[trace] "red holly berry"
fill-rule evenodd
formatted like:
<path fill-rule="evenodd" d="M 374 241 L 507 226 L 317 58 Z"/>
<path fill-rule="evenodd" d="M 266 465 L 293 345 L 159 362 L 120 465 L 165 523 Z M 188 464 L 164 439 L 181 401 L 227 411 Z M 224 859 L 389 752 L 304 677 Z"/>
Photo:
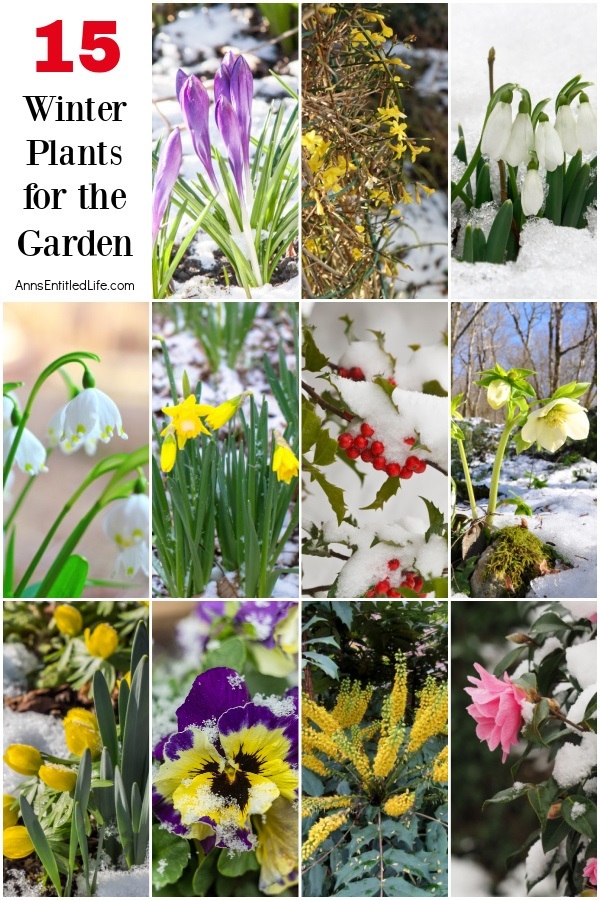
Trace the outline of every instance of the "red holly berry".
<path fill-rule="evenodd" d="M 418 457 L 414 456 L 409 456 L 405 462 L 405 467 L 412 471 L 417 471 L 420 466 L 421 461 Z"/>
<path fill-rule="evenodd" d="M 372 597 L 375 595 L 375 591 L 374 589 L 370 589 L 366 591 L 365 596 L 366 597 Z"/>
<path fill-rule="evenodd" d="M 379 456 L 384 453 L 385 448 L 382 442 L 378 441 L 374 441 L 371 446 L 371 450 L 374 456 Z"/>
<path fill-rule="evenodd" d="M 401 596 L 401 592 L 397 589 L 396 588 L 392 588 L 387 592 L 387 596 L 390 597 L 399 597 Z"/>
<path fill-rule="evenodd" d="M 396 558 L 392 558 L 394 559 L 390 559 L 387 563 L 388 568 L 392 571 L 396 571 L 399 567 L 400 565 L 400 561 Z"/>
<path fill-rule="evenodd" d="M 378 594 L 386 594 L 390 589 L 390 582 L 387 580 L 382 580 L 376 584 L 375 591 Z"/>
<path fill-rule="evenodd" d="M 376 458 L 369 449 L 365 449 L 361 454 L 361 459 L 366 463 L 372 463 Z"/>
<path fill-rule="evenodd" d="M 351 447 L 345 451 L 348 458 L 354 460 L 358 458 L 360 454 L 359 450 L 354 447 Z"/>
<path fill-rule="evenodd" d="M 373 466 L 375 470 L 380 471 L 386 468 L 386 459 L 382 456 L 375 456 L 373 462 Z M 371 447 L 371 451 L 373 454 L 373 447 Z"/>
<path fill-rule="evenodd" d="M 368 444 L 368 439 L 361 435 L 359 435 L 354 438 L 353 443 L 354 447 L 361 451 L 367 448 Z"/>
<path fill-rule="evenodd" d="M 396 463 L 388 463 L 385 468 L 386 474 L 390 477 L 396 477 L 400 476 L 402 470 L 400 466 Z"/>
<path fill-rule="evenodd" d="M 423 586 L 423 577 L 419 576 L 415 578 L 414 583 L 414 588 L 415 592 L 420 592 Z"/>
<path fill-rule="evenodd" d="M 410 446 L 413 446 L 417 440 L 413 437 L 408 437 L 404 439 L 404 443 Z"/>
<path fill-rule="evenodd" d="M 410 584 L 406 579 L 400 583 L 400 588 L 408 588 L 412 590 L 413 586 L 411 582 Z"/>
<path fill-rule="evenodd" d="M 352 446 L 354 441 L 354 437 L 349 433 L 342 433 L 338 438 L 338 443 L 341 449 L 346 450 Z"/>
<path fill-rule="evenodd" d="M 388 378 L 388 383 L 389 383 L 394 386 L 397 386 L 397 381 L 393 378 Z"/>
<path fill-rule="evenodd" d="M 359 367 L 352 367 L 349 371 L 349 376 L 352 380 L 357 381 L 365 381 L 365 376 L 363 370 Z"/>
<path fill-rule="evenodd" d="M 347 378 L 349 377 L 349 371 L 345 368 L 339 368 L 338 372 L 340 376 L 340 377 Z"/>
<path fill-rule="evenodd" d="M 374 430 L 368 423 L 364 422 L 361 426 L 361 431 L 362 435 L 366 437 L 370 437 L 374 434 Z"/>
<path fill-rule="evenodd" d="M 399 473 L 399 477 L 402 479 L 408 479 L 412 477 L 413 473 L 411 470 L 405 467 L 401 467 Z"/>
<path fill-rule="evenodd" d="M 419 596 L 419 598 L 426 598 L 427 596 L 427 594 L 425 593 L 421 593 L 417 596 Z"/>
<path fill-rule="evenodd" d="M 415 576 L 411 573 L 404 573 L 404 577 L 406 582 L 412 587 L 415 583 Z"/>
<path fill-rule="evenodd" d="M 426 470 L 427 466 L 427 464 L 425 460 L 419 459 L 419 464 L 418 468 L 415 468 L 414 470 L 416 474 L 421 474 Z"/>

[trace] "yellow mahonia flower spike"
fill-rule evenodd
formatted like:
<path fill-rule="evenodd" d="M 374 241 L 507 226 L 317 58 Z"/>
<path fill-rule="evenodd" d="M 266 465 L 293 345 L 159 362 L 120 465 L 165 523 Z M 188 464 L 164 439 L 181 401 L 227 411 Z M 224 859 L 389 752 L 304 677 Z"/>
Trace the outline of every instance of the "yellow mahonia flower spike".
<path fill-rule="evenodd" d="M 434 781 L 442 783 L 448 783 L 448 746 L 446 745 L 435 758 L 433 762 L 433 771 L 432 776 Z"/>
<path fill-rule="evenodd" d="M 320 760 L 311 753 L 304 752 L 302 758 L 302 765 L 306 768 L 324 777 L 326 777 L 329 773 L 328 769 L 321 760 Z"/>
<path fill-rule="evenodd" d="M 447 725 L 448 715 L 448 688 L 447 683 L 440 684 L 432 678 L 428 678 L 421 693 L 419 704 L 412 727 L 408 747 L 408 752 L 413 753 L 421 747 L 429 737 L 441 733 Z"/>
<path fill-rule="evenodd" d="M 385 813 L 392 816 L 399 816 L 405 813 L 413 806 L 415 798 L 415 793 L 407 790 L 402 794 L 394 795 L 386 801 L 383 807 Z"/>
<path fill-rule="evenodd" d="M 361 722 L 368 707 L 373 691 L 373 686 L 362 687 L 360 682 L 344 679 L 341 684 L 337 700 L 332 714 L 343 729 Z"/>
<path fill-rule="evenodd" d="M 330 736 L 340 729 L 340 724 L 334 716 L 321 706 L 307 696 L 303 696 L 302 708 L 304 720 L 312 720 L 324 732 Z"/>
<path fill-rule="evenodd" d="M 306 861 L 323 842 L 328 836 L 344 824 L 348 820 L 349 809 L 345 809 L 337 813 L 321 819 L 312 826 L 308 833 L 307 838 L 303 845 L 302 852 L 302 860 Z"/>
<path fill-rule="evenodd" d="M 327 797 L 304 797 L 302 801 L 302 817 L 306 818 L 318 811 L 327 811 L 343 807 L 347 808 L 350 804 L 354 804 L 358 798 L 354 796 L 344 795 L 335 795 Z"/>

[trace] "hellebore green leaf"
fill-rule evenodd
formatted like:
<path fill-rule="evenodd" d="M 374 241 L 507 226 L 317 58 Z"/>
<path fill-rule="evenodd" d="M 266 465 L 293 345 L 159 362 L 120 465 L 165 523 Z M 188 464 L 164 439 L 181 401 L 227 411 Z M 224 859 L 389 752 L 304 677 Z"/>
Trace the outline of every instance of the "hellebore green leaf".
<path fill-rule="evenodd" d="M 590 386 L 590 383 L 580 383 L 574 381 L 560 387 L 555 391 L 550 399 L 551 400 L 562 398 L 576 399 L 584 394 Z"/>
<path fill-rule="evenodd" d="M 562 802 L 561 811 L 562 815 L 565 820 L 573 829 L 591 840 L 595 840 L 596 836 L 597 816 L 596 806 L 592 800 L 582 795 L 570 795 Z M 576 803 L 578 804 L 577 812 L 574 815 L 573 808 Z M 581 811 L 581 806 L 585 807 L 585 811 Z"/>
<path fill-rule="evenodd" d="M 320 351 L 315 342 L 313 334 L 313 328 L 306 325 L 303 329 L 303 340 L 302 351 L 305 362 L 305 369 L 311 372 L 319 372 L 329 364 L 328 358 Z"/>
<path fill-rule="evenodd" d="M 487 262 L 499 264 L 503 263 L 507 245 L 508 237 L 510 233 L 513 214 L 513 205 L 510 200 L 506 200 L 499 209 L 488 235 L 486 253 Z"/>
<path fill-rule="evenodd" d="M 515 437 L 515 441 L 516 451 L 517 455 L 527 450 L 531 447 L 533 442 L 528 442 L 522 439 L 521 432 L 518 432 Z"/>
<path fill-rule="evenodd" d="M 60 898 L 62 895 L 62 888 L 56 859 L 44 831 L 31 806 L 23 794 L 20 797 L 20 807 L 22 819 L 37 854 L 53 884 Z"/>
<path fill-rule="evenodd" d="M 100 732 L 104 746 L 108 750 L 113 767 L 118 764 L 118 742 L 115 715 L 106 680 L 101 671 L 96 671 L 93 678 L 94 698 L 95 708 Z"/>
<path fill-rule="evenodd" d="M 157 888 L 176 883 L 183 873 L 190 855 L 190 848 L 187 840 L 161 828 L 157 825 L 152 826 L 152 884 Z"/>

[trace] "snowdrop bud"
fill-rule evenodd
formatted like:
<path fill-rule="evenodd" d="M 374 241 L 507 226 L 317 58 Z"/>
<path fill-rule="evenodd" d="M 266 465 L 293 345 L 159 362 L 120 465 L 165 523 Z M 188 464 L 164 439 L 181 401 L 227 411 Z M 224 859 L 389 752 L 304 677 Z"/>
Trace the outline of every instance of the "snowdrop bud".
<path fill-rule="evenodd" d="M 573 111 L 565 98 L 561 98 L 556 116 L 555 128 L 561 140 L 562 145 L 566 153 L 572 156 L 576 154 L 579 147 L 577 135 L 577 125 Z"/>
<path fill-rule="evenodd" d="M 498 160 L 502 158 L 511 135 L 512 117 L 512 91 L 507 91 L 502 94 L 500 99 L 491 112 L 485 126 L 481 141 L 481 153 L 488 156 L 493 160 Z"/>
<path fill-rule="evenodd" d="M 496 379 L 490 383 L 487 389 L 487 400 L 490 406 L 494 409 L 500 409 L 508 400 L 511 393 L 510 385 L 506 382 L 500 379 Z"/>
<path fill-rule="evenodd" d="M 577 122 L 577 137 L 578 145 L 584 154 L 595 154 L 597 147 L 597 121 L 595 112 L 590 104 L 588 96 L 584 93 L 581 93 Z"/>
<path fill-rule="evenodd" d="M 544 192 L 542 183 L 537 169 L 533 168 L 529 168 L 526 173 L 521 192 L 521 201 L 523 214 L 526 216 L 537 215 L 543 204 L 544 198 Z"/>
<path fill-rule="evenodd" d="M 539 117 L 535 135 L 535 149 L 539 160 L 539 164 L 549 172 L 554 172 L 558 165 L 562 165 L 564 158 L 564 150 L 559 136 L 556 130 L 550 123 L 548 116 L 542 112 Z"/>
<path fill-rule="evenodd" d="M 512 125 L 509 141 L 504 152 L 503 157 L 507 163 L 513 166 L 518 166 L 521 162 L 529 162 L 530 154 L 534 147 L 534 136 L 532 123 L 527 102 L 522 100 L 519 105 L 519 111 Z"/>

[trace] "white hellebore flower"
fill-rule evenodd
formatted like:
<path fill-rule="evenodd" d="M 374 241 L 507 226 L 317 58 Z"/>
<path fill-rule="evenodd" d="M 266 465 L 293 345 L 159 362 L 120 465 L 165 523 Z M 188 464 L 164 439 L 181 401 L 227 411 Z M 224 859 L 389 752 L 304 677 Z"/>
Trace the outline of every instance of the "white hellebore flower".
<path fill-rule="evenodd" d="M 500 409 L 508 400 L 511 393 L 511 389 L 509 384 L 501 379 L 496 379 L 490 383 L 487 389 L 487 400 L 490 406 L 494 409 Z"/>
<path fill-rule="evenodd" d="M 596 115 L 592 107 L 586 94 L 581 93 L 577 122 L 577 137 L 578 145 L 584 154 L 595 154 L 597 147 L 597 122 Z"/>
<path fill-rule="evenodd" d="M 13 462 L 21 471 L 32 476 L 49 471 L 45 465 L 46 459 L 46 449 L 36 436 L 28 429 L 24 427 Z M 12 446 L 18 427 L 13 426 L 4 431 L 3 453 L 5 461 Z"/>
<path fill-rule="evenodd" d="M 553 172 L 564 160 L 564 150 L 559 136 L 557 132 L 550 122 L 547 115 L 541 113 L 537 126 L 535 134 L 535 148 L 540 165 L 549 172 Z"/>
<path fill-rule="evenodd" d="M 588 437 L 589 429 L 589 422 L 585 410 L 575 401 L 565 398 L 558 398 L 530 414 L 521 432 L 522 439 L 529 444 L 536 442 L 547 451 L 554 452 L 562 446 L 568 437 L 575 440 L 582 440 Z"/>
<path fill-rule="evenodd" d="M 559 107 L 556 116 L 555 128 L 560 137 L 563 148 L 567 154 L 571 156 L 575 155 L 579 147 L 577 132 L 577 125 L 573 111 L 569 105 L 565 103 Z"/>
<path fill-rule="evenodd" d="M 115 429 L 121 438 L 128 439 L 123 430 L 121 416 L 117 407 L 112 399 L 95 387 L 85 388 L 66 405 L 62 412 L 62 418 L 61 443 L 76 445 L 83 441 L 96 438 L 105 443 L 109 442 Z"/>
<path fill-rule="evenodd" d="M 144 574 L 148 575 L 148 560 L 149 548 L 148 544 L 150 507 L 148 494 L 140 493 L 117 501 L 112 504 L 104 523 L 105 534 L 116 543 L 118 553 L 115 565 L 115 575 L 122 568 L 125 576 L 132 577 L 141 569 Z"/>
<path fill-rule="evenodd" d="M 529 161 L 531 152 L 534 148 L 534 137 L 533 126 L 526 101 L 521 101 L 519 107 L 519 111 L 512 125 L 509 141 L 505 149 L 503 156 L 507 163 L 513 166 L 518 166 L 520 163 Z"/>
<path fill-rule="evenodd" d="M 528 216 L 537 215 L 543 204 L 544 198 L 544 193 L 543 186 L 538 171 L 533 168 L 527 170 L 521 191 L 521 200 L 523 215 Z"/>
<path fill-rule="evenodd" d="M 90 434 L 86 438 L 84 442 L 79 441 L 74 443 L 68 440 L 61 441 L 61 437 L 63 429 L 63 415 L 64 407 L 61 407 L 52 417 L 48 425 L 46 438 L 48 445 L 53 448 L 59 446 L 61 450 L 64 454 L 69 455 L 75 452 L 83 446 L 87 455 L 95 455 L 97 448 L 97 444 L 100 437 L 100 428 L 99 426 Z"/>
<path fill-rule="evenodd" d="M 507 103 L 501 99 L 493 108 L 486 123 L 481 141 L 481 153 L 496 161 L 502 158 L 511 135 L 512 115 L 512 94 L 510 94 L 510 99 Z M 503 97 L 508 97 L 508 94 L 502 94 Z"/>

